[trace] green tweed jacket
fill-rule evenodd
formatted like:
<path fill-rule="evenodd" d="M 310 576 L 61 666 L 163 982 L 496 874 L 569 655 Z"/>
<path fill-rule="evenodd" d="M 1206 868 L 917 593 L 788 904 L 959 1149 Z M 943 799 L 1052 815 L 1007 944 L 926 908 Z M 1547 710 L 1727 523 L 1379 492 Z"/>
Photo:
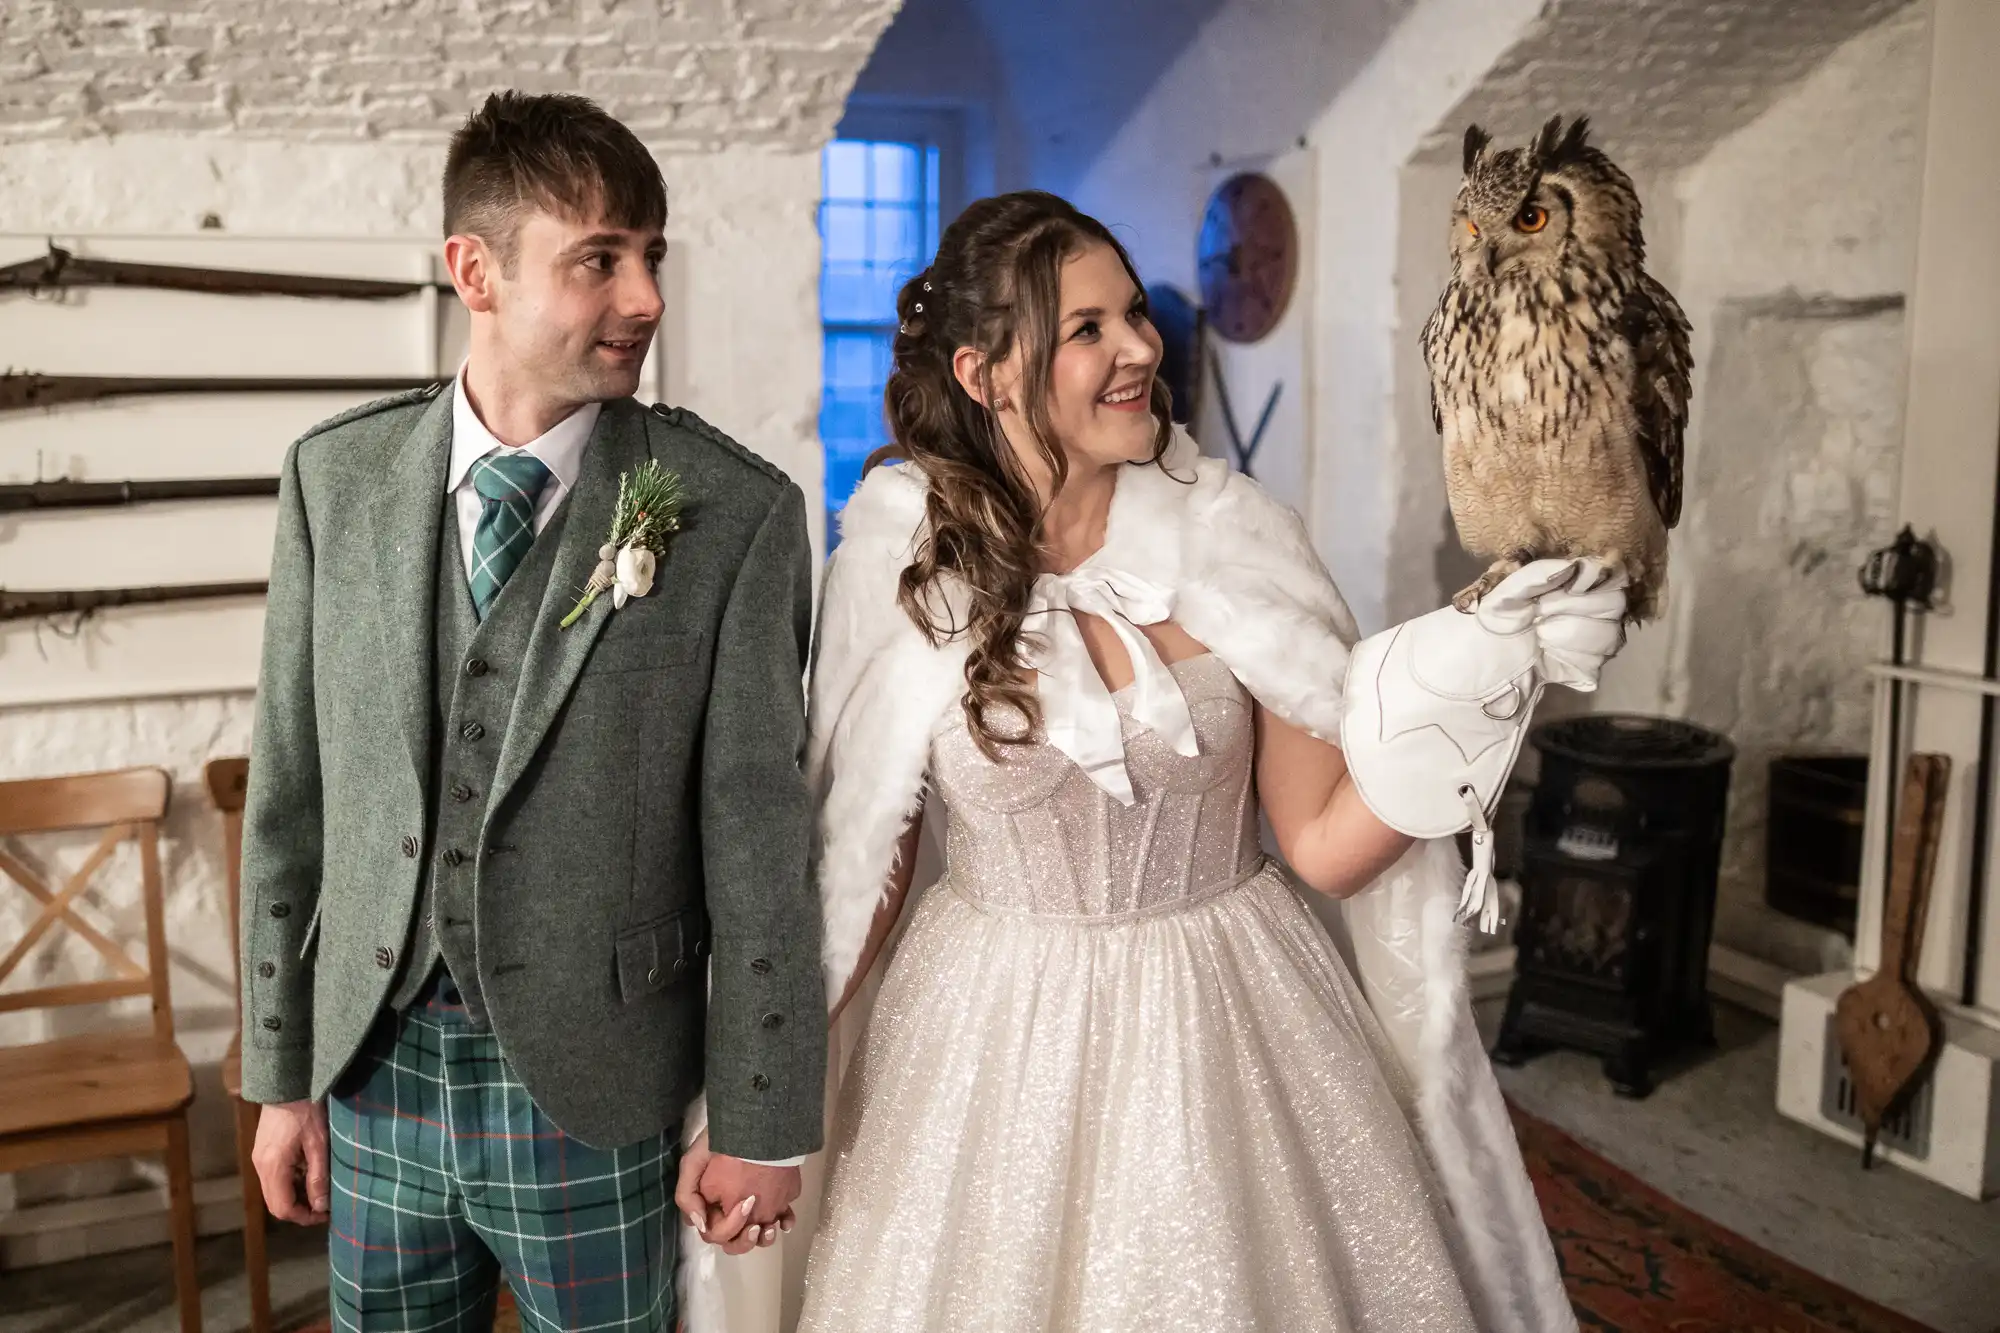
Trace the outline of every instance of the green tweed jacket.
<path fill-rule="evenodd" d="M 263 1103 L 325 1096 L 379 1017 L 410 939 L 424 858 L 471 863 L 479 988 L 501 1047 L 539 1106 L 563 1129 L 595 1146 L 626 1144 L 679 1122 L 691 1096 L 707 1084 L 712 1148 L 728 1155 L 774 1161 L 819 1147 L 826 1038 L 818 905 L 808 879 L 809 801 L 800 765 L 805 733 L 801 684 L 811 616 L 810 559 L 801 491 L 781 473 L 685 411 L 622 400 L 605 404 L 576 483 L 541 538 L 558 542 L 539 615 L 517 661 L 467 664 L 487 685 L 511 680 L 511 713 L 481 743 L 498 747 L 472 846 L 426 847 L 435 746 L 459 741 L 434 735 L 433 603 L 451 430 L 451 395 L 435 387 L 366 405 L 315 428 L 293 446 L 284 464 L 244 826 L 243 865 L 243 1095 Z M 607 594 L 569 629 L 559 629 L 609 533 L 620 478 L 650 457 L 679 473 L 691 498 L 650 594 L 616 610 Z"/>

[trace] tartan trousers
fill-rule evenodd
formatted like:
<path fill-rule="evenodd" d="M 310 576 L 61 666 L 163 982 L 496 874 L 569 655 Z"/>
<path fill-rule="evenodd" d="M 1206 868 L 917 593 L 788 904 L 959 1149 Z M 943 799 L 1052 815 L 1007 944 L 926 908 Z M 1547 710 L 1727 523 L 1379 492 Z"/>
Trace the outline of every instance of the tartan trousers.
<path fill-rule="evenodd" d="M 448 978 L 443 978 L 401 1014 L 385 1013 L 327 1102 L 331 1144 L 330 1305 L 333 1329 L 361 1333 L 490 1333 L 502 1275 L 513 1291 L 524 1331 L 667 1333 L 674 1328 L 678 1214 L 672 1202 L 678 1164 L 678 1130 L 610 1150 L 592 1148 L 565 1134 L 543 1115 L 509 1066 L 489 1028 L 471 1026 Z"/>

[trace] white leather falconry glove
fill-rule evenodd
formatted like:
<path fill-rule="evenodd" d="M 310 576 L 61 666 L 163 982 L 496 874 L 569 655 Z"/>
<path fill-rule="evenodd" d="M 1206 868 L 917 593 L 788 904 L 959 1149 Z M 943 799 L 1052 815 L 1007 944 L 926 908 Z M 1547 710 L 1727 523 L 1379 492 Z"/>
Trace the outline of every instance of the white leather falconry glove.
<path fill-rule="evenodd" d="M 1490 817 L 1517 757 L 1536 700 L 1550 682 L 1594 692 L 1604 663 L 1623 645 L 1626 581 L 1586 558 L 1536 560 L 1499 582 L 1468 614 L 1447 606 L 1360 641 L 1352 652 L 1345 683 L 1341 741 L 1351 778 L 1369 809 L 1388 826 L 1418 838 L 1446 837 L 1472 829 L 1473 858 L 1457 913 L 1490 934 L 1500 924 Z"/>

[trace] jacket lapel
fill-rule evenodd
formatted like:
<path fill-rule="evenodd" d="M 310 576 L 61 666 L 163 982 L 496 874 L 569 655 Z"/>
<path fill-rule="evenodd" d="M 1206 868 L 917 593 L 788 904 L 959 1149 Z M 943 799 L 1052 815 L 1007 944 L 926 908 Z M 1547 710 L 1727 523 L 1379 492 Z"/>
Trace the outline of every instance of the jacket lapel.
<path fill-rule="evenodd" d="M 599 560 L 598 551 L 610 534 L 622 474 L 641 466 L 649 452 L 643 411 L 628 399 L 605 403 L 568 501 L 550 575 L 525 654 L 514 705 L 497 764 L 488 810 L 497 808 L 526 767 L 567 698 L 594 643 L 613 612 L 612 597 L 607 591 L 567 630 L 559 624 L 575 604 Z"/>
<path fill-rule="evenodd" d="M 379 621 L 388 686 L 419 785 L 427 781 L 431 740 L 435 569 L 445 497 L 444 486 L 451 445 L 451 394 L 440 392 L 412 430 L 375 495 L 368 512 L 375 558 Z"/>

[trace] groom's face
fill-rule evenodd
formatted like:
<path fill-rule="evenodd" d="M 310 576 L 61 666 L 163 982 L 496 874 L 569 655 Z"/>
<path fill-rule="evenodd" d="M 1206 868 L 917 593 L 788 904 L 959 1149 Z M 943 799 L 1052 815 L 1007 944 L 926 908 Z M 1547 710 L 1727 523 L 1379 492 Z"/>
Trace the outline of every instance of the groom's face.
<path fill-rule="evenodd" d="M 492 314 L 513 375 L 560 400 L 579 403 L 628 397 L 637 391 L 641 369 L 663 311 L 657 275 L 667 247 L 660 229 L 619 227 L 598 218 L 570 218 L 530 209 L 520 221 L 513 264 L 502 271 L 494 285 Z"/>

